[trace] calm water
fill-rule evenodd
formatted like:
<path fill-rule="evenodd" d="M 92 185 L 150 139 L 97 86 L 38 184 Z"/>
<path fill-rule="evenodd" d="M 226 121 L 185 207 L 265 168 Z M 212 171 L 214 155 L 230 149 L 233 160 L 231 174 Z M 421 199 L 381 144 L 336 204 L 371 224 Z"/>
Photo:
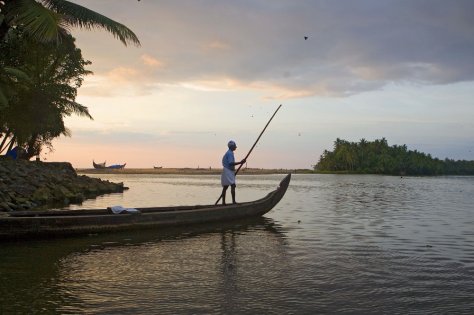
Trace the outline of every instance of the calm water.
<path fill-rule="evenodd" d="M 5 243 L 0 244 L 0 313 L 123 314 L 309 314 L 322 313 L 355 314 L 474 314 L 474 177 L 445 177 L 433 178 L 327 175 L 294 175 L 287 194 L 277 207 L 261 219 L 222 224 L 152 231 L 131 232 L 53 240 Z M 93 208 L 116 205 L 131 207 L 165 205 L 206 204 L 215 202 L 220 193 L 219 176 L 196 177 L 144 175 L 102 176 L 106 179 L 123 182 L 131 188 L 123 194 L 114 194 L 85 202 L 81 207 Z M 277 185 L 282 175 L 265 176 L 240 176 L 237 194 L 238 201 L 252 200 L 263 196 Z"/>

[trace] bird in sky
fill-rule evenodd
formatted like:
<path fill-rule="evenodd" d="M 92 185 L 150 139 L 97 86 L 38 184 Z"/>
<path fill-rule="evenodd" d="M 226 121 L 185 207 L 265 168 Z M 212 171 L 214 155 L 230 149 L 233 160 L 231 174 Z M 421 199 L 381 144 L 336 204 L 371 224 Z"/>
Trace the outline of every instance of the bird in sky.
<path fill-rule="evenodd" d="M 308 36 L 304 36 L 304 39 L 307 40 L 308 38 Z"/>

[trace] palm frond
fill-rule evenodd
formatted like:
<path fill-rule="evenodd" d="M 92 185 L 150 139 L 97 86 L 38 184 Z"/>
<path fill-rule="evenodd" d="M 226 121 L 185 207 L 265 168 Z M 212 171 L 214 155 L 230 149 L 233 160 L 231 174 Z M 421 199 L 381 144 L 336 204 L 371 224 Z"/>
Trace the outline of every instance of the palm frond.
<path fill-rule="evenodd" d="M 0 66 L 0 109 L 7 107 L 9 103 L 8 98 L 8 91 L 11 86 L 12 82 L 17 81 L 31 82 L 30 77 L 23 71 L 16 68 Z"/>
<path fill-rule="evenodd" d="M 66 111 L 70 112 L 82 117 L 86 117 L 92 120 L 93 120 L 93 118 L 90 114 L 87 107 L 76 102 L 75 101 L 63 100 L 66 104 L 67 108 L 66 107 Z"/>
<path fill-rule="evenodd" d="M 60 35 L 59 30 L 62 25 L 62 19 L 61 15 L 45 7 L 34 0 L 17 0 L 8 3 L 8 10 L 6 16 L 7 21 L 11 25 L 21 25 L 24 31 L 34 38 L 39 41 L 45 42 L 60 41 Z"/>
<path fill-rule="evenodd" d="M 2 70 L 4 73 L 11 77 L 15 77 L 17 80 L 21 80 L 30 82 L 31 80 L 29 76 L 26 73 L 19 69 L 10 67 L 3 67 Z"/>
<path fill-rule="evenodd" d="M 87 29 L 102 28 L 113 34 L 113 36 L 117 38 L 125 45 L 132 43 L 140 47 L 140 42 L 137 36 L 128 28 L 124 25 L 96 12 L 74 3 L 64 0 L 42 0 L 46 7 L 62 15 L 66 24 L 73 26 Z"/>
<path fill-rule="evenodd" d="M 67 137 L 71 137 L 72 135 L 72 133 L 70 129 L 66 127 L 64 127 L 64 129 L 61 134 Z"/>

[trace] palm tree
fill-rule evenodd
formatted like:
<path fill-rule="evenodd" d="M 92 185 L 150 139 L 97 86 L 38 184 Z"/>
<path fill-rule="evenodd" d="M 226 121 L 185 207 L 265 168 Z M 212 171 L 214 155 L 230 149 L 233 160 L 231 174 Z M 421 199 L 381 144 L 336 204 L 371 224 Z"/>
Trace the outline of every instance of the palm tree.
<path fill-rule="evenodd" d="M 125 45 L 132 43 L 139 46 L 140 42 L 136 35 L 126 26 L 96 12 L 66 0 L 3 0 L 4 5 L 2 6 L 0 1 L 0 40 L 4 38 L 10 28 L 14 26 L 21 26 L 23 30 L 38 41 L 51 41 L 60 42 L 64 35 L 69 33 L 68 27 L 78 27 L 87 29 L 100 28 L 104 29 L 111 33 Z"/>
<path fill-rule="evenodd" d="M 91 63 L 83 58 L 81 52 L 74 44 L 74 39 L 70 34 L 65 42 L 72 45 L 59 45 L 28 40 L 19 35 L 12 36 L 19 31 L 12 31 L 9 40 L 0 44 L 0 49 L 6 67 L 15 67 L 21 69 L 28 76 L 29 80 L 24 80 L 22 85 L 12 90 L 18 90 L 17 94 L 10 98 L 10 105 L 0 109 L 0 152 L 11 149 L 13 144 L 17 144 L 26 150 L 21 158 L 29 158 L 38 154 L 43 146 L 51 147 L 51 140 L 62 135 L 69 136 L 70 134 L 64 124 L 64 118 L 73 114 L 92 119 L 86 107 L 76 102 L 77 90 L 82 84 L 84 76 L 92 73 L 85 68 Z"/>
<path fill-rule="evenodd" d="M 94 11 L 88 9 L 84 7 L 65 0 L 4 0 L 0 2 L 0 41 L 5 40 L 9 30 L 18 26 L 35 40 L 41 42 L 54 42 L 59 43 L 64 40 L 68 40 L 69 27 L 78 27 L 87 29 L 100 28 L 104 29 L 111 33 L 125 45 L 132 43 L 139 46 L 140 42 L 136 35 L 127 27 Z M 8 95 L 9 85 L 12 81 L 24 80 L 26 75 L 18 69 L 3 67 L 0 62 L 0 108 L 8 106 Z"/>

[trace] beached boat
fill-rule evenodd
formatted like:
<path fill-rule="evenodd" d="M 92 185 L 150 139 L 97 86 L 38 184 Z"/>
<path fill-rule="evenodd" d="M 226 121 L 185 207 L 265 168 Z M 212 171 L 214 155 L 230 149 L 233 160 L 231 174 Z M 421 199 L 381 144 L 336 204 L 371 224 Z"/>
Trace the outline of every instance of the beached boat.
<path fill-rule="evenodd" d="M 205 205 L 124 209 L 117 215 L 115 207 L 104 209 L 62 210 L 36 211 L 16 211 L 0 217 L 0 239 L 48 237 L 104 232 L 131 229 L 156 228 L 170 226 L 180 226 L 194 224 L 233 220 L 261 216 L 271 210 L 283 197 L 289 185 L 292 174 L 288 174 L 280 183 L 279 187 L 264 197 L 255 201 L 224 205 Z"/>
<path fill-rule="evenodd" d="M 93 161 L 93 167 L 96 169 L 101 169 L 106 168 L 106 162 L 100 163 L 95 163 L 95 161 Z"/>
<path fill-rule="evenodd" d="M 105 168 L 114 169 L 124 169 L 126 165 L 126 163 L 122 164 L 116 164 L 108 166 Z"/>
<path fill-rule="evenodd" d="M 106 162 L 100 163 L 95 163 L 95 161 L 93 161 L 93 167 L 96 169 L 124 169 L 126 165 L 126 163 L 124 164 L 116 164 L 108 166 L 106 166 Z"/>

